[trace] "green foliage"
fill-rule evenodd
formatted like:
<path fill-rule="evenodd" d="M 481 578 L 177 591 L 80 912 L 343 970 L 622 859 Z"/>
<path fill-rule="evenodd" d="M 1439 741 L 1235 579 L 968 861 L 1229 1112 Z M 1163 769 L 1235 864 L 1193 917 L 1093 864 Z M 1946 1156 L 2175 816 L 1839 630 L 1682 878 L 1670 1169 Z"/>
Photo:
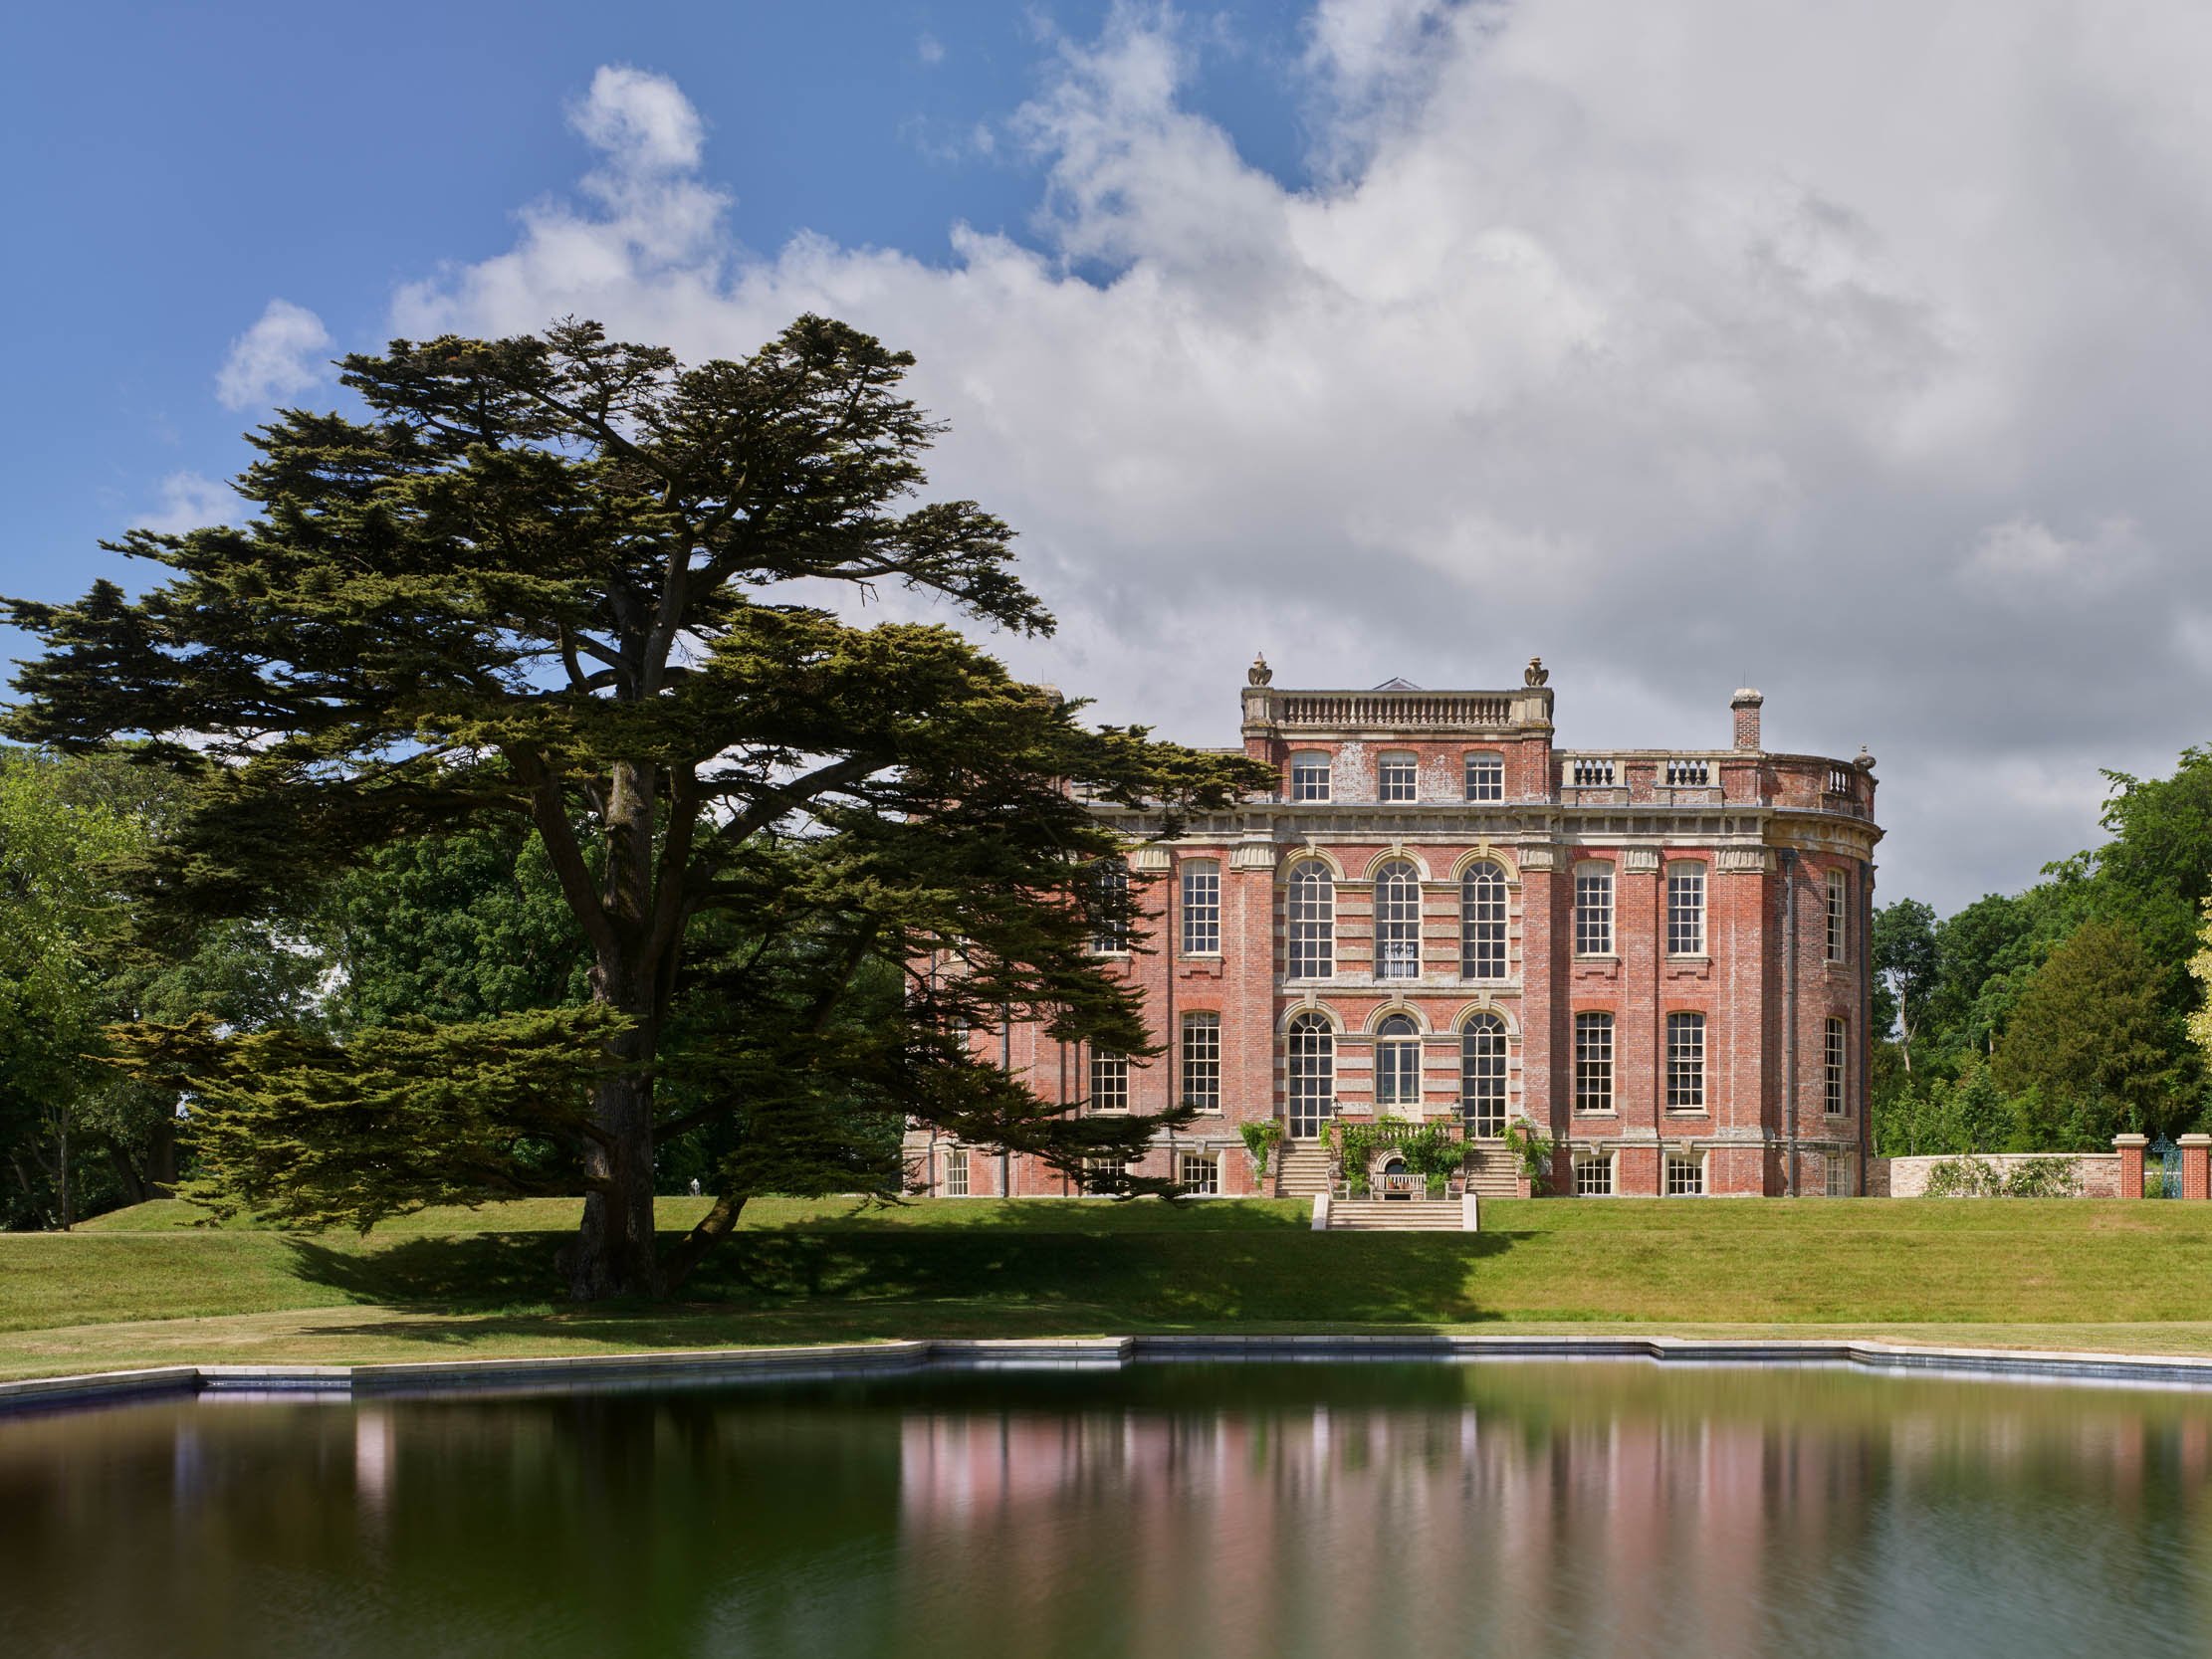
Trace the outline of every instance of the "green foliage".
<path fill-rule="evenodd" d="M 2043 1158 L 2016 1164 L 2009 1170 L 1976 1156 L 1954 1156 L 1930 1163 L 1923 1192 L 1928 1197 L 2066 1198 L 2080 1196 L 2082 1184 L 2079 1161 L 2072 1158 Z"/>
<path fill-rule="evenodd" d="M 1929 1000 L 1937 984 L 1940 955 L 1934 911 L 1922 902 L 1907 899 L 1877 910 L 1874 920 L 1873 936 L 1874 964 L 1885 996 L 1888 1019 L 1881 1022 L 1880 1030 L 1896 1029 L 1900 1048 L 1909 1072 L 1912 1041 L 1920 1029 Z"/>
<path fill-rule="evenodd" d="M 1510 1122 L 1505 1131 L 1504 1140 L 1509 1152 L 1515 1159 L 1519 1174 L 1533 1182 L 1532 1191 L 1541 1193 L 1551 1174 L 1556 1147 L 1554 1141 L 1541 1134 L 1530 1120 L 1521 1117 Z"/>
<path fill-rule="evenodd" d="M 1363 1196 L 1371 1189 L 1373 1160 L 1386 1150 L 1395 1150 L 1404 1160 L 1410 1173 L 1422 1175 L 1433 1192 L 1439 1189 L 1451 1173 L 1463 1166 L 1466 1146 L 1446 1123 L 1421 1123 L 1385 1116 L 1368 1125 L 1334 1121 L 1334 1142 L 1341 1171 L 1351 1197 Z M 1324 1143 L 1331 1143 L 1325 1127 Z"/>
<path fill-rule="evenodd" d="M 242 1030 L 301 1014 L 311 1001 L 323 965 L 311 949 L 280 941 L 267 919 L 243 919 L 181 931 L 160 951 L 143 947 L 131 926 L 127 880 L 182 808 L 185 791 L 172 776 L 123 756 L 58 756 L 34 750 L 0 749 L 0 885 L 6 892 L 7 926 L 0 929 L 0 1223 L 10 1227 L 61 1225 L 118 1203 L 143 1202 L 174 1177 L 175 1095 L 134 1086 L 97 1065 L 101 1027 L 114 1019 L 179 1017 L 201 1009 Z"/>
<path fill-rule="evenodd" d="M 1923 1069 L 1881 1098 L 1875 1127 L 1877 1155 L 1924 1155 L 1946 1153 L 2094 1151 L 2110 1149 L 2109 1116 L 2093 1101 L 2048 1092 L 2036 1083 L 2011 1093 L 2001 1085 L 1989 1061 L 1970 1054 L 1951 1078 Z"/>
<path fill-rule="evenodd" d="M 2199 948 L 2191 955 L 2188 965 L 2190 974 L 2203 988 L 2200 993 L 2206 1000 L 2187 1017 L 2186 1028 L 2191 1041 L 2195 1045 L 2201 1062 L 2212 1063 L 2212 898 L 2203 902 L 2203 926 L 2199 937 Z"/>
<path fill-rule="evenodd" d="M 535 832 L 495 827 L 411 838 L 376 849 L 364 866 L 339 879 L 326 904 L 332 958 L 344 975 L 333 1009 L 345 1024 L 384 1025 L 403 1018 L 468 1021 L 588 1000 L 589 949 L 564 899 L 542 840 Z"/>
<path fill-rule="evenodd" d="M 1092 1128 L 970 1053 L 950 1033 L 993 1017 L 1040 1021 L 1052 1038 L 1150 1054 L 1135 995 L 1084 948 L 1101 926 L 1141 929 L 1141 895 L 1106 893 L 1091 874 L 1121 843 L 1085 800 L 1157 813 L 1163 830 L 1273 779 L 1271 769 L 1080 723 L 1080 707 L 1017 682 L 949 628 L 897 623 L 857 629 L 811 597 L 898 583 L 1018 633 L 1049 632 L 1052 620 L 1012 573 L 1009 528 L 971 502 L 922 502 L 923 457 L 939 430 L 900 390 L 912 358 L 836 321 L 807 316 L 744 360 L 682 365 L 665 349 L 612 342 L 591 322 L 509 340 L 403 340 L 342 365 L 364 418 L 288 410 L 251 438 L 261 455 L 238 486 L 260 510 L 247 525 L 129 535 L 119 550 L 165 567 L 168 580 L 135 602 L 105 581 L 74 606 L 7 601 L 6 617 L 45 640 L 5 725 L 17 736 L 83 752 L 128 740 L 199 787 L 148 853 L 137 885 L 150 929 L 263 914 L 340 883 L 335 934 L 359 974 L 346 1019 L 499 1017 L 572 989 L 578 940 L 592 1000 L 619 1013 L 587 1132 L 568 1121 L 591 1191 L 570 1272 L 578 1297 L 661 1292 L 736 1213 L 722 1207 L 686 1249 L 656 1264 L 652 1220 L 658 1139 L 713 1132 L 711 1173 L 739 1205 L 761 1179 L 813 1180 L 786 1155 L 806 1137 L 775 1130 L 776 1154 L 743 1152 L 741 1138 L 775 1125 L 875 1124 L 891 1111 L 1075 1171 L 1087 1156 L 1130 1145 L 1176 1115 Z M 853 1035 L 868 961 L 908 974 L 905 1015 L 879 1036 Z M 681 998 L 766 1016 L 715 1042 Z M 825 1159 L 880 1169 L 873 1127 Z M 660 1102 L 664 1035 L 682 1027 L 690 1049 Z M 716 958 L 705 980 L 687 971 L 702 927 Z M 564 932 L 544 900 L 548 873 L 569 918 Z M 830 1094 L 782 1080 L 814 1067 Z"/>
<path fill-rule="evenodd" d="M 1265 1122 L 1247 1122 L 1239 1126 L 1240 1135 L 1253 1163 L 1255 1183 L 1265 1182 L 1273 1153 L 1284 1138 L 1284 1131 L 1281 1122 L 1270 1120 Z"/>
<path fill-rule="evenodd" d="M 2204 1110 L 2208 1050 L 2191 1041 L 2189 1021 L 2205 997 L 2187 967 L 2202 907 L 2212 889 L 2212 749 L 2190 748 L 2169 777 L 2144 779 L 2114 772 L 2102 822 L 2111 837 L 2104 845 L 2046 866 L 2045 880 L 2017 896 L 1987 895 L 1934 927 L 1937 968 L 1918 1020 L 1878 1051 L 1875 1080 L 1877 1144 L 1889 1151 L 1957 1138 L 1936 1121 L 1943 1082 L 1963 1078 L 1969 1057 L 1996 1060 L 2009 1123 L 2004 1143 L 2018 1150 L 2081 1150 L 2108 1145 L 2110 1134 L 2131 1125 L 2169 1133 L 2190 1127 Z"/>
<path fill-rule="evenodd" d="M 2082 1184 L 2079 1160 L 2071 1158 L 2039 1158 L 2034 1161 L 2016 1164 L 2005 1176 L 2003 1195 L 2008 1197 L 2039 1198 L 2075 1197 L 2080 1195 Z"/>
<path fill-rule="evenodd" d="M 2174 1080 L 2168 1021 L 2160 1007 L 2166 973 L 2150 959 L 2140 936 L 2126 926 L 2095 921 L 2082 927 L 2050 956 L 2020 999 L 1999 1045 L 1995 1069 L 1998 1081 L 2015 1092 L 2032 1087 L 2083 1114 L 2091 1133 L 2102 1141 L 2122 1130 L 2152 1134 L 2171 1127 L 2168 1106 Z"/>
<path fill-rule="evenodd" d="M 2129 928 L 2141 940 L 2150 959 L 2166 969 L 2169 992 L 2178 996 L 2186 989 L 2182 969 L 2193 946 L 2202 905 L 2212 894 L 2212 749 L 2193 747 L 2184 751 L 2171 777 L 2142 779 L 2120 772 L 2104 773 L 2113 788 L 2101 821 L 2114 838 L 2095 855 L 2100 896 L 2098 915 Z"/>
<path fill-rule="evenodd" d="M 315 1228 L 345 1224 L 365 1232 L 378 1221 L 432 1205 L 478 1203 L 488 1197 L 572 1192 L 580 1182 L 576 1160 L 560 1151 L 589 1134 L 593 1076 L 612 1064 L 607 1045 L 621 1017 L 602 1007 L 590 1006 L 442 1024 L 415 1018 L 358 1030 L 343 1044 L 291 1029 L 226 1038 L 206 1014 L 176 1025 L 122 1025 L 111 1030 L 115 1066 L 149 1087 L 185 1083 L 193 1097 L 193 1141 L 201 1171 L 182 1191 L 223 1218 L 249 1211 L 279 1225 Z"/>
<path fill-rule="evenodd" d="M 2000 1195 L 2003 1183 L 1996 1166 L 1982 1159 L 1969 1156 L 1955 1156 L 1941 1159 L 1929 1165 L 1922 1194 L 1932 1197 L 1992 1197 Z"/>

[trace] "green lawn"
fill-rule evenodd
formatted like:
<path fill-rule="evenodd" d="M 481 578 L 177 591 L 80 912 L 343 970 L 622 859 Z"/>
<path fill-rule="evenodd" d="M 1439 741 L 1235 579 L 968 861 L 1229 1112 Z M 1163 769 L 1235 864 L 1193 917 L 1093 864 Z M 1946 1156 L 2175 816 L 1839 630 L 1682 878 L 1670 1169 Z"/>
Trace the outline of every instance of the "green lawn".
<path fill-rule="evenodd" d="M 431 1351 L 520 1352 L 892 1337 L 1168 1331 L 1640 1326 L 1671 1330 L 1817 1328 L 2022 1346 L 2207 1348 L 2212 1311 L 2212 1204 L 2058 1201 L 1499 1201 L 1486 1204 L 1478 1235 L 1313 1234 L 1292 1202 L 1127 1203 L 976 1199 L 862 1209 L 846 1202 L 760 1202 L 671 1307 L 562 1308 L 552 1261 L 575 1201 L 543 1201 L 425 1214 L 362 1238 L 193 1226 L 189 1205 L 157 1203 L 101 1217 L 74 1235 L 0 1234 L 0 1376 L 194 1357 L 365 1359 Z M 702 1201 L 663 1200 L 663 1225 L 688 1225 Z"/>

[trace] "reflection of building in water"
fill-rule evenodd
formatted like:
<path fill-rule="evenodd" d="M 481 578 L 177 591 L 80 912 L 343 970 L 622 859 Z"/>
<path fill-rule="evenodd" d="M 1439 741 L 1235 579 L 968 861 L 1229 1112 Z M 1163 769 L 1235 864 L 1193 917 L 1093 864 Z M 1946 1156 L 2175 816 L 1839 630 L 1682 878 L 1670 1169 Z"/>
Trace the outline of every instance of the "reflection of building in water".
<path fill-rule="evenodd" d="M 1536 1420 L 1526 1411 L 1319 1409 L 1286 1417 L 1099 1410 L 1077 1416 L 913 1416 L 900 1439 L 900 1607 L 935 1630 L 975 1630 L 978 1644 L 1049 1652 L 1071 1616 L 1119 1633 L 1105 1650 L 1252 1655 L 1286 1652 L 1464 1652 L 1465 1621 L 1478 1616 L 1496 1652 L 1775 1652 L 1791 1645 L 1773 1610 L 1815 1602 L 1835 1608 L 1826 1648 L 1852 1648 L 1852 1621 L 1878 1616 L 1853 1589 L 1870 1567 L 1907 1549 L 1884 1534 L 1884 1496 L 1925 1500 L 1970 1469 L 2036 1460 L 2104 1498 L 2128 1498 L 2145 1448 L 2141 1422 L 2103 1412 L 2054 1437 L 2049 1422 L 1934 1415 L 1805 1422 L 1663 1414 Z M 2190 1417 L 2171 1456 L 2202 1480 L 2206 1424 Z"/>
<path fill-rule="evenodd" d="M 1761 1596 L 1747 1593 L 1746 1575 L 1829 1558 L 1865 1524 L 1872 1467 L 1857 1436 L 1780 1432 L 1757 1423 L 1616 1419 L 1539 1435 L 1503 1413 L 1318 1409 L 1303 1415 L 916 1416 L 905 1424 L 902 1446 L 902 1600 L 912 1618 L 1039 1625 L 1007 1632 L 1045 1652 L 1054 1644 L 1044 1616 L 1065 1617 L 1070 1583 L 1095 1585 L 1096 1617 L 1127 1627 L 1128 1651 L 1271 1655 L 1283 1651 L 1372 1651 L 1379 1630 L 1410 1652 L 1446 1651 L 1473 1607 L 1501 1651 L 1540 1651 L 1570 1630 L 1602 1651 L 1645 1651 L 1665 1620 L 1689 1651 L 1745 1654 L 1762 1650 Z M 939 1603 L 979 1555 L 995 1560 L 1001 1591 L 987 1608 Z"/>
<path fill-rule="evenodd" d="M 1817 1651 L 1910 1650 L 1913 1586 L 1930 1554 L 1971 1547 L 2043 1556 L 2025 1538 L 1986 1539 L 1987 1503 L 2022 1514 L 2055 1496 L 2120 1525 L 2095 1548 L 2154 1588 L 2158 1570 L 2138 1532 L 2177 1491 L 2193 1511 L 2207 1475 L 2207 1416 L 2189 1409 L 2154 1427 L 2133 1408 L 2077 1394 L 2073 1411 L 2052 1395 L 1937 1386 L 1907 1399 L 1806 1378 L 1812 1410 L 1741 1415 L 1678 1406 L 1626 1415 L 1562 1382 L 1556 1410 L 1518 1394 L 1510 1407 L 1180 1414 L 1157 1411 L 913 1415 L 901 1430 L 900 1601 L 907 1617 L 1001 1650 L 1050 1651 L 1070 1615 L 1101 1632 L 1100 1650 L 1150 1654 L 1467 1653 L 1470 1621 L 1484 1632 L 1478 1651 L 1745 1655 L 1805 1650 L 1809 1633 L 1784 1626 L 1782 1609 L 1826 1608 Z M 2101 1596 L 2111 1567 L 2083 1553 L 2079 1584 L 2059 1593 Z"/>

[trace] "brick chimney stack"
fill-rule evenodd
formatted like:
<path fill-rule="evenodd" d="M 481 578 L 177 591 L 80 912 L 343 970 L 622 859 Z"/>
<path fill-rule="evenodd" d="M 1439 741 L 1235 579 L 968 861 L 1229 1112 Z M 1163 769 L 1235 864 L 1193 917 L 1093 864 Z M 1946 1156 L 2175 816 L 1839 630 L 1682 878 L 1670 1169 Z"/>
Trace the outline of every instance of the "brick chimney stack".
<path fill-rule="evenodd" d="M 1759 750 L 1761 746 L 1761 710 L 1764 696 L 1758 691 L 1749 687 L 1736 690 L 1732 699 L 1734 747 L 1740 750 Z"/>

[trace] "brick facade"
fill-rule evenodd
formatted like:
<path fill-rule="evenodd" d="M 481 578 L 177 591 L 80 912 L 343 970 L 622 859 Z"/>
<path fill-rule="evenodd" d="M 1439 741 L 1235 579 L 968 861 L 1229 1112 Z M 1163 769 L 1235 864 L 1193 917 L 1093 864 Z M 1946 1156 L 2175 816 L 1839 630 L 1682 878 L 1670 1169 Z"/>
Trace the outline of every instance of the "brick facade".
<path fill-rule="evenodd" d="M 1143 1172 L 1174 1175 L 1187 1152 L 1217 1159 L 1222 1194 L 1255 1190 L 1238 1125 L 1289 1118 L 1289 1033 L 1295 1020 L 1322 1021 L 1334 1074 L 1328 1112 L 1352 1124 L 1387 1116 L 1463 1124 L 1480 1167 L 1501 1168 L 1503 1153 L 1472 1119 L 1481 1090 L 1470 1027 L 1504 1028 L 1504 1117 L 1528 1120 L 1559 1143 L 1552 1190 L 1575 1190 L 1578 1162 L 1601 1161 L 1584 1179 L 1626 1196 L 1667 1193 L 1670 1176 L 1710 1194 L 1861 1193 L 1866 1162 L 1875 775 L 1868 755 L 1850 762 L 1762 748 L 1758 693 L 1735 694 L 1729 748 L 1590 751 L 1554 748 L 1553 694 L 1533 662 L 1521 688 L 1504 692 L 1282 691 L 1258 663 L 1243 694 L 1243 752 L 1280 768 L 1280 787 L 1229 811 L 1194 816 L 1168 841 L 1156 815 L 1100 808 L 1129 838 L 1128 866 L 1154 921 L 1120 968 L 1141 990 L 1166 1054 L 1129 1070 L 1129 1107 L 1159 1111 L 1184 1092 L 1182 1030 L 1193 1014 L 1219 1021 L 1219 1112 L 1157 1142 Z M 1023 1026 L 975 1037 L 1049 1100 L 1086 1101 L 1091 1056 Z M 1300 865 L 1319 866 L 1334 910 L 1329 972 L 1297 974 L 1290 953 L 1292 882 Z M 1503 973 L 1482 972 L 1465 939 L 1470 872 L 1503 884 Z M 971 1150 L 969 1193 L 1061 1194 L 1069 1183 L 1030 1160 Z M 1185 950 L 1184 877 L 1208 870 L 1219 879 L 1219 949 Z M 1603 1111 L 1577 1096 L 1578 1015 L 1591 1053 L 1610 1022 L 1612 1091 Z M 1611 882 L 1610 949 L 1577 934 L 1577 873 Z M 921 1134 L 908 1141 L 918 1187 L 944 1193 L 949 1144 Z M 1676 908 L 1703 937 L 1669 936 L 1669 879 L 1703 904 Z M 1378 1102 L 1390 1078 L 1418 1079 L 1418 1099 Z M 1326 766 L 1326 786 L 1295 784 L 1300 755 Z M 1495 757 L 1496 784 L 1470 779 L 1469 756 Z M 1378 887 L 1406 913 L 1377 924 Z M 1669 1015 L 1676 1052 L 1669 1105 Z"/>

